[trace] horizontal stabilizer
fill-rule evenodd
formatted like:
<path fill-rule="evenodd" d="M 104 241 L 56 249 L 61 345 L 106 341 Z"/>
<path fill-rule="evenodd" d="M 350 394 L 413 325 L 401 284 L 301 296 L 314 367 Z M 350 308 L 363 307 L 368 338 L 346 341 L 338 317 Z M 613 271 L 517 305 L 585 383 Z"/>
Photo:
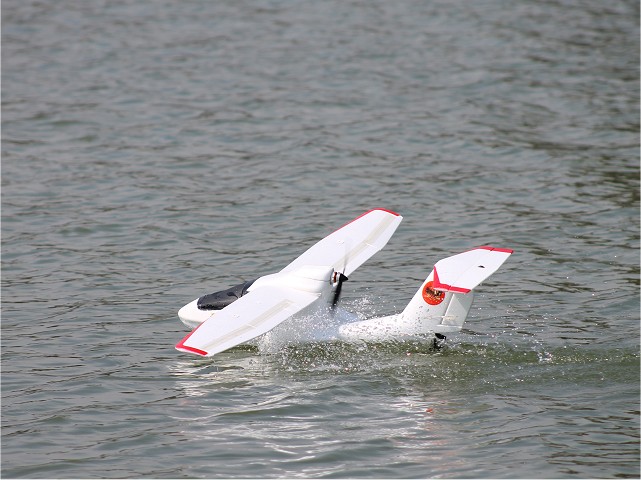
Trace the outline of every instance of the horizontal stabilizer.
<path fill-rule="evenodd" d="M 319 294 L 307 292 L 295 289 L 271 286 L 263 286 L 252 290 L 205 321 L 184 338 L 176 345 L 176 349 L 204 356 L 210 356 L 246 342 L 269 331 L 294 314 L 308 306 L 319 298 Z"/>
<path fill-rule="evenodd" d="M 367 212 L 321 240 L 284 268 L 281 273 L 288 272 L 306 265 L 315 265 L 332 266 L 334 270 L 342 273 L 347 277 L 368 259 L 383 248 L 391 237 L 402 220 L 402 216 L 390 211 L 382 209 L 375 209 Z"/>
<path fill-rule="evenodd" d="M 509 249 L 496 248 L 488 246 L 482 246 L 463 253 L 446 258 L 437 262 L 434 267 L 433 289 L 458 293 L 468 293 L 492 274 L 502 265 L 513 252 Z"/>

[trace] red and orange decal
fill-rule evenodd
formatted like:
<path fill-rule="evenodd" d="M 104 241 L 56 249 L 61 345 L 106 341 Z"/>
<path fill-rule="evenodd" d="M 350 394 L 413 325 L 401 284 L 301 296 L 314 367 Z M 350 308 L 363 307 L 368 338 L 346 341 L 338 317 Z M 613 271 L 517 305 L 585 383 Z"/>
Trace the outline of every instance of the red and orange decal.
<path fill-rule="evenodd" d="M 422 292 L 422 296 L 425 302 L 431 305 L 437 305 L 441 303 L 444 299 L 445 295 L 445 291 L 438 291 L 433 289 L 433 282 L 429 280 L 423 288 Z"/>

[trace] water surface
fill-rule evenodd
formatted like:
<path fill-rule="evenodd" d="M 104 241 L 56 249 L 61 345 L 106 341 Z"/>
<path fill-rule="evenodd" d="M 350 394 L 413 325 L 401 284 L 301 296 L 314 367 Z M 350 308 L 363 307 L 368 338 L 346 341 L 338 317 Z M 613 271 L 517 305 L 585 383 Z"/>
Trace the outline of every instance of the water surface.
<path fill-rule="evenodd" d="M 2 20 L 2 476 L 8 478 L 327 477 L 586 478 L 639 477 L 639 2 L 334 2 L 100 2 L 4 1 Z M 185 331 L 175 312 L 194 297 L 281 269 L 306 248 L 347 221 L 376 206 L 399 211 L 405 219 L 386 248 L 352 275 L 344 290 L 344 306 L 365 316 L 401 311 L 438 259 L 483 244 L 515 249 L 509 261 L 480 288 L 464 332 L 451 336 L 439 353 L 407 345 L 287 347 L 273 354 L 241 347 L 205 361 L 173 350 Z"/>

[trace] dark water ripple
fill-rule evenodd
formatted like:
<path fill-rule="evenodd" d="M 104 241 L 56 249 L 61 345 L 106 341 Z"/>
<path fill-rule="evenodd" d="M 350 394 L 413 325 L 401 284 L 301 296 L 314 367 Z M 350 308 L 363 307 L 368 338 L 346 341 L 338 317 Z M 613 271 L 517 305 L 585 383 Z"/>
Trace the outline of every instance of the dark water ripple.
<path fill-rule="evenodd" d="M 387 477 L 638 478 L 639 471 L 639 2 L 303 2 L 296 5 L 267 0 L 231 2 L 37 1 L 4 2 L 2 20 L 2 476 L 8 478 L 223 477 Z M 437 353 L 412 345 L 289 347 L 273 355 L 241 348 L 207 361 L 185 357 L 172 349 L 185 332 L 174 313 L 195 296 L 280 268 L 322 236 L 371 207 L 396 209 L 406 217 L 389 245 L 346 283 L 345 305 L 366 316 L 400 311 L 438 258 L 481 244 L 496 244 L 517 250 L 501 270 L 480 288 L 466 328 Z"/>

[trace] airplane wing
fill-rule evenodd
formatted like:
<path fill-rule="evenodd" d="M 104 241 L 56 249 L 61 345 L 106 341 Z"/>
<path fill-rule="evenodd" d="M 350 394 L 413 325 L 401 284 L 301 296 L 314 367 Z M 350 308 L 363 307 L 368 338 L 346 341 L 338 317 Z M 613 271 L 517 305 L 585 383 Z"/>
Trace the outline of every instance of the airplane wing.
<path fill-rule="evenodd" d="M 204 356 L 211 356 L 257 337 L 269 331 L 285 320 L 311 304 L 320 298 L 321 291 L 308 291 L 298 288 L 292 288 L 285 279 L 282 285 L 271 283 L 278 280 L 283 273 L 292 273 L 296 278 L 296 270 L 308 270 L 315 267 L 321 266 L 328 276 L 333 269 L 347 276 L 373 255 L 384 247 L 402 220 L 401 216 L 388 210 L 376 209 L 365 213 L 315 244 L 277 274 L 262 277 L 256 281 L 247 293 L 206 320 L 178 343 L 176 349 Z"/>
<path fill-rule="evenodd" d="M 392 211 L 381 209 L 373 209 L 358 217 L 314 245 L 284 268 L 281 273 L 287 272 L 306 265 L 321 265 L 332 266 L 335 270 L 348 276 L 368 259 L 384 247 L 402 220 L 402 216 Z"/>
<path fill-rule="evenodd" d="M 437 290 L 449 291 L 459 293 L 468 293 L 497 270 L 513 252 L 513 250 L 483 246 L 446 258 L 437 262 L 434 267 L 434 273 L 433 288 Z"/>
<path fill-rule="evenodd" d="M 205 321 L 184 338 L 176 345 L 176 349 L 204 356 L 211 356 L 245 342 L 265 333 L 318 299 L 320 295 L 295 289 L 271 286 L 264 286 L 253 290 L 232 303 Z"/>

